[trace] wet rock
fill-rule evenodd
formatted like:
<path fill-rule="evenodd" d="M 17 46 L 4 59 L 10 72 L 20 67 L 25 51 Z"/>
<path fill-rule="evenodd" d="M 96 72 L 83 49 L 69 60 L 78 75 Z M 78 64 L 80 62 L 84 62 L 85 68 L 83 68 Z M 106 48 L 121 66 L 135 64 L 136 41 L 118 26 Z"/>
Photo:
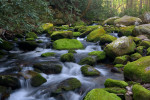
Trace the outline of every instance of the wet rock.
<path fill-rule="evenodd" d="M 13 44 L 8 41 L 2 41 L 4 42 L 0 42 L 0 49 L 3 49 L 9 51 L 13 49 Z"/>
<path fill-rule="evenodd" d="M 111 58 L 115 58 L 117 56 L 121 56 L 134 52 L 135 48 L 136 48 L 136 44 L 134 42 L 132 38 L 128 37 L 122 37 L 120 38 L 119 38 L 106 46 L 104 49 L 105 53 L 106 51 L 107 56 L 109 56 Z"/>
<path fill-rule="evenodd" d="M 115 20 L 115 22 L 114 20 L 115 25 L 123 25 L 127 26 L 134 25 L 138 25 L 143 22 L 142 21 L 140 18 L 129 16 L 124 16 L 120 18 Z"/>
<path fill-rule="evenodd" d="M 39 70 L 44 73 L 49 74 L 56 74 L 61 73 L 62 67 L 58 62 L 54 62 L 50 61 L 51 62 L 44 62 L 38 63 L 33 65 L 33 67 Z"/>
<path fill-rule="evenodd" d="M 59 94 L 63 92 L 64 91 L 70 91 L 74 90 L 78 88 L 80 88 L 81 84 L 79 80 L 75 78 L 69 78 L 61 82 L 60 83 L 57 87 L 55 91 L 52 92 L 52 96 L 53 94 L 54 96 Z"/>
<path fill-rule="evenodd" d="M 114 68 L 111 68 L 111 72 L 118 73 L 122 73 L 122 70 L 116 67 L 112 67 Z"/>
<path fill-rule="evenodd" d="M 62 62 L 74 62 L 75 60 L 74 55 L 71 53 L 67 53 L 60 56 L 62 57 L 60 58 Z"/>
<path fill-rule="evenodd" d="M 77 49 L 83 49 L 83 44 L 79 41 L 75 39 L 60 39 L 53 42 L 53 48 L 59 50 L 64 50 Z"/>
<path fill-rule="evenodd" d="M 51 39 L 54 40 L 62 39 L 65 38 L 69 38 L 69 39 L 73 38 L 73 32 L 71 31 L 54 31 L 51 35 Z"/>
<path fill-rule="evenodd" d="M 142 55 L 144 54 L 144 46 L 139 46 L 136 48 L 136 52 Z"/>
<path fill-rule="evenodd" d="M 68 50 L 68 53 L 78 53 L 74 50 Z"/>
<path fill-rule="evenodd" d="M 117 19 L 119 19 L 119 17 L 115 16 L 117 17 L 113 17 L 109 18 L 103 22 L 103 26 L 104 25 L 106 24 L 107 25 L 114 25 L 114 21 Z"/>
<path fill-rule="evenodd" d="M 122 56 L 120 56 L 115 58 L 114 63 L 117 64 L 125 64 L 130 60 L 130 56 L 126 55 Z"/>
<path fill-rule="evenodd" d="M 38 45 L 36 42 L 32 41 L 21 41 L 23 42 L 18 42 L 18 45 L 19 49 L 23 50 L 27 51 L 25 50 L 30 51 L 35 50 L 35 49 Z"/>
<path fill-rule="evenodd" d="M 88 65 L 83 66 L 81 67 L 81 71 L 84 76 L 99 76 L 100 74 L 100 72 L 93 67 Z"/>
<path fill-rule="evenodd" d="M 136 100 L 150 100 L 150 90 L 145 89 L 145 88 L 140 85 L 136 85 L 138 84 L 134 85 L 132 89 L 133 93 L 133 99 Z"/>
<path fill-rule="evenodd" d="M 144 48 L 149 48 L 150 46 L 150 40 L 146 41 L 148 40 L 143 40 L 142 43 L 141 41 L 139 45 L 142 46 L 144 46 Z"/>
<path fill-rule="evenodd" d="M 0 100 L 5 100 L 9 97 L 10 93 L 9 89 L 5 88 L 7 87 L 1 86 L 0 87 Z"/>
<path fill-rule="evenodd" d="M 117 39 L 116 37 L 106 34 L 101 36 L 100 37 L 100 44 L 110 43 Z"/>
<path fill-rule="evenodd" d="M 126 65 L 125 64 L 124 71 L 124 77 L 129 80 L 136 81 L 136 82 L 149 83 L 150 81 L 150 76 L 149 78 L 150 74 L 150 56 L 146 56 L 144 57 L 143 57 L 133 62 L 131 62 Z"/>
<path fill-rule="evenodd" d="M 150 23 L 150 12 L 145 12 L 141 17 L 143 23 L 147 24 Z"/>
<path fill-rule="evenodd" d="M 133 24 L 132 26 L 128 26 L 120 27 L 119 30 L 119 36 L 131 36 L 133 31 L 135 27 Z"/>
<path fill-rule="evenodd" d="M 81 59 L 79 63 L 81 65 L 88 64 L 86 65 L 91 65 L 91 66 L 95 64 L 96 62 L 97 61 L 93 58 L 91 57 L 87 57 L 82 59 Z"/>
<path fill-rule="evenodd" d="M 126 88 L 126 86 L 129 86 L 127 85 L 129 84 L 124 81 L 119 80 L 107 79 L 104 84 L 106 88 L 107 87 L 115 87 Z"/>
<path fill-rule="evenodd" d="M 0 72 L 0 75 L 4 75 L 13 74 L 13 73 L 21 71 L 23 69 L 20 67 L 14 67 L 10 68 L 5 70 L 6 71 Z"/>
<path fill-rule="evenodd" d="M 110 100 L 108 99 L 113 100 L 120 100 L 122 99 L 115 94 L 111 93 L 110 93 L 102 89 L 94 89 L 89 92 L 87 94 L 84 99 L 85 100 Z"/>
<path fill-rule="evenodd" d="M 142 57 L 142 55 L 138 53 L 135 53 L 130 56 L 130 57 L 132 61 L 138 60 L 138 59 Z"/>
<path fill-rule="evenodd" d="M 94 51 L 87 54 L 91 56 L 96 56 L 96 60 L 99 62 L 100 62 L 106 59 L 106 53 L 103 51 Z"/>
<path fill-rule="evenodd" d="M 47 52 L 42 54 L 41 53 L 41 57 L 44 57 L 55 56 L 55 53 L 53 52 Z"/>
<path fill-rule="evenodd" d="M 2 86 L 9 87 L 13 89 L 17 89 L 20 88 L 20 84 L 19 79 L 9 75 L 0 75 L 0 85 Z"/>

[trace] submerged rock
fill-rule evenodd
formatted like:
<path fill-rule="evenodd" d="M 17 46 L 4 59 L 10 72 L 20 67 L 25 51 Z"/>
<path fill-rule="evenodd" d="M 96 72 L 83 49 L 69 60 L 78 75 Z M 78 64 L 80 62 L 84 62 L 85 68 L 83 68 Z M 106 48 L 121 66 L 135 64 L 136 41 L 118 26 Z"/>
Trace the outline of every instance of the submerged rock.
<path fill-rule="evenodd" d="M 88 65 L 84 65 L 86 66 L 82 66 L 81 69 L 82 74 L 86 76 L 99 76 L 100 74 L 100 72 L 93 67 Z"/>
<path fill-rule="evenodd" d="M 115 20 L 115 22 L 114 20 L 115 25 L 123 25 L 127 26 L 134 25 L 138 25 L 143 22 L 142 21 L 140 18 L 129 16 L 124 16 L 120 18 Z"/>
<path fill-rule="evenodd" d="M 134 51 L 136 47 L 136 45 L 132 39 L 133 38 L 127 37 L 122 37 L 120 38 L 119 38 L 106 46 L 104 49 L 105 53 L 106 51 L 107 56 L 110 56 L 108 57 L 113 58 L 117 56 L 121 56 L 134 52 Z"/>
<path fill-rule="evenodd" d="M 83 44 L 79 41 L 75 39 L 60 39 L 53 42 L 53 48 L 59 50 L 64 50 L 77 49 L 83 49 Z"/>
<path fill-rule="evenodd" d="M 111 93 L 110 93 L 104 90 L 105 89 L 100 89 L 96 88 L 98 89 L 94 89 L 89 92 L 88 93 L 85 97 L 84 100 L 120 100 L 122 99 L 115 94 Z"/>
<path fill-rule="evenodd" d="M 34 64 L 33 67 L 39 70 L 44 73 L 49 74 L 56 74 L 61 73 L 62 67 L 58 62 L 39 62 L 41 63 Z"/>
<path fill-rule="evenodd" d="M 133 62 L 128 63 L 124 68 L 124 77 L 129 80 L 136 81 L 136 82 L 149 83 L 150 81 L 150 76 L 149 78 L 150 74 L 150 56 L 145 56 L 147 57 L 143 57 Z"/>

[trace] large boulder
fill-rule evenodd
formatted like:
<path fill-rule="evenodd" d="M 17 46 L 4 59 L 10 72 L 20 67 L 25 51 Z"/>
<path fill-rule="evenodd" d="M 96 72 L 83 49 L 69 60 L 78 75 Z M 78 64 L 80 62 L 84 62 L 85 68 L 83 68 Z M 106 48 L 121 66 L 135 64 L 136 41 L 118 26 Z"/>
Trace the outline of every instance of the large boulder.
<path fill-rule="evenodd" d="M 135 26 L 135 28 L 133 32 L 133 35 L 136 36 L 141 35 L 145 35 L 150 38 L 150 24 L 142 24 L 144 25 Z"/>
<path fill-rule="evenodd" d="M 124 16 L 120 18 L 115 20 L 115 22 L 114 20 L 115 25 L 126 25 L 124 26 L 136 25 L 142 23 L 142 20 L 140 18 L 129 16 Z"/>
<path fill-rule="evenodd" d="M 100 89 L 96 88 L 98 89 L 94 89 L 89 92 L 88 93 L 85 97 L 84 100 L 120 100 L 122 99 L 115 94 L 111 93 L 110 93 L 104 90 L 105 89 Z"/>
<path fill-rule="evenodd" d="M 136 100 L 150 100 L 150 90 L 145 89 L 143 86 L 137 84 L 135 85 L 134 85 L 132 89 L 133 93 L 133 99 Z"/>
<path fill-rule="evenodd" d="M 56 31 L 51 34 L 51 38 L 52 40 L 56 40 L 64 38 L 71 38 L 69 39 L 73 38 L 73 34 L 72 31 Z"/>
<path fill-rule="evenodd" d="M 150 23 L 150 12 L 148 12 L 144 13 L 141 17 L 141 18 L 143 22 L 143 23 L 147 24 Z"/>
<path fill-rule="evenodd" d="M 119 19 L 119 17 L 115 16 L 117 17 L 113 17 L 109 18 L 103 22 L 103 26 L 104 25 L 106 24 L 107 25 L 114 25 L 114 21 L 117 19 Z"/>
<path fill-rule="evenodd" d="M 95 30 L 90 33 L 88 34 L 90 35 L 88 35 L 86 40 L 90 42 L 96 42 L 100 40 L 100 36 L 104 35 L 106 33 L 103 27 L 102 26 L 100 27 L 99 28 Z"/>
<path fill-rule="evenodd" d="M 42 62 L 34 64 L 33 67 L 39 70 L 44 73 L 49 74 L 56 74 L 61 73 L 62 67 L 58 62 L 52 61 L 48 61 L 50 62 Z"/>
<path fill-rule="evenodd" d="M 106 51 L 107 56 L 110 56 L 108 57 L 113 58 L 117 56 L 120 56 L 128 54 L 134 52 L 134 50 L 136 47 L 136 45 L 132 39 L 133 38 L 127 37 L 123 37 L 119 38 L 106 46 L 104 49 L 105 53 Z"/>
<path fill-rule="evenodd" d="M 83 44 L 79 41 L 75 39 L 60 39 L 53 42 L 53 48 L 59 50 L 63 50 L 76 49 L 83 49 Z"/>
<path fill-rule="evenodd" d="M 124 68 L 124 77 L 129 80 L 136 81 L 136 82 L 149 83 L 150 81 L 150 56 L 145 56 L 147 57 L 143 57 L 133 62 L 128 63 Z"/>

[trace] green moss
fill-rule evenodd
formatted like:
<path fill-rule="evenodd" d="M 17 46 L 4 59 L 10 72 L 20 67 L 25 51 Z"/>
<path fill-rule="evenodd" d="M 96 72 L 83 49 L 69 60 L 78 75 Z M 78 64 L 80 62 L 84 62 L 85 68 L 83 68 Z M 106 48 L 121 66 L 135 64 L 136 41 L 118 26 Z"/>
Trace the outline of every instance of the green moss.
<path fill-rule="evenodd" d="M 130 60 L 130 56 L 126 55 L 122 56 L 120 56 L 115 58 L 114 63 L 117 64 L 125 64 Z"/>
<path fill-rule="evenodd" d="M 26 38 L 32 38 L 36 39 L 37 37 L 37 35 L 33 32 L 29 32 L 31 33 L 26 33 Z"/>
<path fill-rule="evenodd" d="M 63 25 L 59 28 L 61 28 L 61 30 L 68 30 L 69 29 L 69 25 Z"/>
<path fill-rule="evenodd" d="M 139 85 L 135 84 L 137 85 L 134 85 L 132 89 L 133 93 L 133 99 L 136 100 L 150 100 L 150 90 L 145 89 L 143 86 Z"/>
<path fill-rule="evenodd" d="M 51 23 L 46 23 L 41 25 L 41 30 L 47 32 L 53 29 L 53 24 Z"/>
<path fill-rule="evenodd" d="M 86 66 L 82 66 L 81 69 L 82 74 L 86 76 L 99 76 L 100 74 L 100 72 L 93 67 L 88 65 L 84 65 Z"/>
<path fill-rule="evenodd" d="M 94 89 L 89 92 L 88 93 L 85 97 L 84 100 L 120 100 L 122 99 L 115 94 L 111 93 L 110 93 L 102 89 L 100 89 L 96 88 L 98 89 Z"/>
<path fill-rule="evenodd" d="M 141 39 L 137 37 L 133 37 L 133 39 L 135 42 L 137 44 L 142 41 Z"/>
<path fill-rule="evenodd" d="M 139 46 L 136 48 L 136 52 L 140 53 L 142 56 L 144 51 L 144 46 Z"/>
<path fill-rule="evenodd" d="M 73 36 L 76 37 L 78 37 L 82 34 L 79 32 L 73 32 Z"/>
<path fill-rule="evenodd" d="M 106 34 L 105 34 L 101 36 L 100 37 L 100 44 L 110 43 L 117 39 L 116 37 Z"/>
<path fill-rule="evenodd" d="M 100 36 L 104 35 L 106 33 L 103 27 L 101 27 L 95 30 L 90 33 L 89 34 L 87 37 L 87 41 L 94 42 L 96 42 L 100 40 Z"/>
<path fill-rule="evenodd" d="M 74 90 L 80 87 L 81 85 L 81 83 L 78 79 L 74 78 L 71 78 L 67 79 L 61 82 L 60 83 L 57 87 L 57 89 L 52 93 L 61 93 L 63 91 L 69 91 Z"/>
<path fill-rule="evenodd" d="M 75 26 L 80 26 L 81 25 L 86 26 L 86 23 L 83 21 L 78 21 L 73 24 Z"/>
<path fill-rule="evenodd" d="M 142 57 L 142 55 L 138 53 L 135 53 L 130 56 L 130 57 L 132 61 L 138 60 L 138 59 Z"/>
<path fill-rule="evenodd" d="M 120 28 L 119 30 L 119 27 L 116 27 L 112 25 L 107 26 L 109 25 L 105 26 L 104 25 L 104 29 L 107 33 L 118 32 L 119 32 Z"/>
<path fill-rule="evenodd" d="M 41 40 L 39 40 L 35 42 L 39 43 L 43 43 L 43 41 Z"/>
<path fill-rule="evenodd" d="M 108 88 L 104 88 L 104 90 L 110 93 L 121 94 L 125 94 L 127 92 L 126 89 L 117 87 L 110 87 Z"/>
<path fill-rule="evenodd" d="M 15 36 L 14 41 L 18 41 L 18 38 L 16 37 Z"/>
<path fill-rule="evenodd" d="M 102 60 L 106 59 L 106 53 L 103 51 L 94 51 L 87 54 L 91 56 L 96 56 L 96 60 L 99 61 L 104 61 Z"/>
<path fill-rule="evenodd" d="M 114 21 L 117 19 L 119 19 L 119 17 L 112 17 L 110 18 L 109 18 L 103 22 L 103 25 L 107 24 L 108 25 L 114 25 Z"/>
<path fill-rule="evenodd" d="M 130 80 L 138 82 L 149 83 L 150 81 L 150 67 L 149 69 L 150 65 L 149 67 L 150 63 L 150 56 L 145 56 L 147 57 L 143 57 L 133 62 L 127 64 L 124 68 L 124 77 Z"/>
<path fill-rule="evenodd" d="M 115 80 L 111 79 L 107 79 L 104 84 L 106 88 L 107 87 L 117 87 L 124 88 L 129 85 L 127 84 L 129 83 L 124 82 L 126 81 Z"/>
<path fill-rule="evenodd" d="M 51 38 L 52 40 L 56 40 L 64 38 L 70 38 L 70 40 L 73 36 L 73 35 L 72 31 L 56 31 L 51 34 Z"/>
<path fill-rule="evenodd" d="M 124 36 L 131 36 L 132 34 L 133 29 L 134 31 L 135 26 L 128 26 L 124 27 L 120 27 L 120 31 L 119 32 Z"/>
<path fill-rule="evenodd" d="M 86 57 L 86 58 L 81 59 L 79 63 L 81 65 L 87 64 L 88 65 L 93 65 L 97 62 L 96 61 L 94 58 L 90 57 Z"/>
<path fill-rule="evenodd" d="M 62 57 L 60 58 L 62 62 L 74 62 L 75 60 L 74 55 L 71 53 L 67 53 L 60 56 Z"/>
<path fill-rule="evenodd" d="M 66 50 L 75 49 L 83 49 L 83 44 L 79 41 L 75 39 L 60 39 L 53 42 L 53 48 L 56 49 L 61 50 L 68 49 Z"/>
<path fill-rule="evenodd" d="M 0 49 L 3 49 L 9 51 L 13 49 L 13 44 L 7 41 L 3 41 L 2 44 L 0 41 Z"/>
<path fill-rule="evenodd" d="M 39 74 L 38 74 L 32 78 L 31 79 L 31 84 L 33 87 L 37 87 L 41 85 L 47 81 L 46 79 Z"/>
<path fill-rule="evenodd" d="M 68 53 L 78 53 L 74 50 L 68 50 Z"/>
<path fill-rule="evenodd" d="M 36 39 L 32 38 L 26 38 L 26 41 L 34 41 Z"/>
<path fill-rule="evenodd" d="M 109 56 L 111 58 L 115 58 L 117 56 L 121 56 L 134 52 L 134 51 L 136 47 L 136 45 L 132 39 L 133 38 L 127 37 L 122 37 L 120 38 L 119 38 L 106 46 L 104 49 L 105 53 L 106 51 L 107 56 Z"/>
<path fill-rule="evenodd" d="M 47 52 L 42 54 L 41 53 L 41 57 L 44 57 L 55 56 L 55 53 L 53 52 Z"/>
<path fill-rule="evenodd" d="M 117 64 L 113 67 L 122 68 L 125 66 L 122 64 Z"/>
<path fill-rule="evenodd" d="M 138 45 L 143 46 L 146 48 L 149 48 L 150 46 L 150 41 L 143 41 Z"/>
<path fill-rule="evenodd" d="M 147 50 L 147 55 L 150 55 L 150 46 Z"/>

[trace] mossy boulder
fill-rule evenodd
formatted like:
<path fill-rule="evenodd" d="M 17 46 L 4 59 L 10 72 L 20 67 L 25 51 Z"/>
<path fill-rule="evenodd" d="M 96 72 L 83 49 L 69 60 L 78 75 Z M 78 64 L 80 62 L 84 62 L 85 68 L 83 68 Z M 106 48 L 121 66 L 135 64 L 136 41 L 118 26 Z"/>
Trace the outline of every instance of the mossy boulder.
<path fill-rule="evenodd" d="M 99 61 L 102 61 L 106 59 L 106 53 L 103 51 L 93 51 L 87 54 L 91 56 L 96 56 L 96 59 L 99 63 Z"/>
<path fill-rule="evenodd" d="M 83 66 L 81 67 L 81 71 L 84 76 L 99 76 L 100 74 L 100 72 L 93 67 L 88 65 Z"/>
<path fill-rule="evenodd" d="M 113 67 L 119 68 L 123 68 L 125 65 L 121 64 L 117 64 Z"/>
<path fill-rule="evenodd" d="M 26 38 L 31 38 L 36 39 L 37 37 L 37 35 L 33 32 L 28 32 L 30 33 L 26 33 Z"/>
<path fill-rule="evenodd" d="M 142 20 L 140 18 L 129 16 L 124 16 L 120 18 L 115 20 L 115 22 L 114 20 L 115 25 L 123 25 L 128 26 L 142 23 Z"/>
<path fill-rule="evenodd" d="M 117 64 L 125 64 L 130 60 L 130 56 L 126 55 L 122 55 L 124 56 L 119 56 L 115 58 L 114 63 Z"/>
<path fill-rule="evenodd" d="M 114 17 L 109 18 L 103 22 L 103 26 L 104 25 L 106 24 L 107 25 L 114 25 L 114 21 L 117 19 L 118 19 L 120 18 L 116 16 Z"/>
<path fill-rule="evenodd" d="M 150 24 L 145 24 L 137 26 L 136 26 L 133 32 L 133 35 L 136 36 L 141 35 L 145 35 L 149 37 L 150 39 Z"/>
<path fill-rule="evenodd" d="M 87 64 L 88 65 L 93 65 L 97 62 L 96 61 L 93 57 L 86 57 L 82 59 L 81 59 L 79 63 L 81 65 Z"/>
<path fill-rule="evenodd" d="M 111 79 L 107 79 L 104 84 L 106 88 L 107 87 L 115 87 L 126 88 L 126 86 L 129 86 L 127 85 L 129 84 L 124 81 L 117 80 Z"/>
<path fill-rule="evenodd" d="M 132 39 L 133 38 L 127 37 L 122 37 L 120 38 L 119 38 L 106 46 L 104 49 L 105 53 L 106 51 L 107 56 L 109 56 L 111 58 L 115 58 L 117 56 L 121 56 L 134 52 L 134 51 L 136 47 L 136 45 Z"/>
<path fill-rule="evenodd" d="M 144 48 L 149 48 L 150 46 L 150 41 L 143 40 L 139 45 L 142 46 L 146 47 Z"/>
<path fill-rule="evenodd" d="M 133 37 L 134 42 L 137 44 L 138 44 L 143 40 L 138 37 Z"/>
<path fill-rule="evenodd" d="M 35 49 L 38 45 L 36 42 L 32 41 L 20 41 L 22 42 L 18 42 L 18 45 L 19 49 L 24 50 L 30 51 L 35 50 Z"/>
<path fill-rule="evenodd" d="M 75 39 L 60 39 L 53 42 L 53 48 L 59 50 L 63 50 L 76 49 L 83 49 L 83 44 L 79 41 Z"/>
<path fill-rule="evenodd" d="M 144 57 L 143 57 L 133 62 L 131 62 L 126 65 L 125 64 L 124 71 L 124 76 L 126 79 L 138 82 L 149 83 L 150 81 L 150 56 L 146 56 Z"/>
<path fill-rule="evenodd" d="M 68 50 L 68 53 L 78 53 L 74 50 Z"/>
<path fill-rule="evenodd" d="M 104 90 L 110 93 L 119 94 L 124 94 L 128 91 L 126 89 L 118 87 L 107 87 L 109 88 L 104 88 Z"/>
<path fill-rule="evenodd" d="M 90 42 L 96 42 L 100 40 L 100 36 L 104 35 L 106 33 L 103 27 L 101 26 L 100 28 L 96 29 L 90 33 L 88 34 L 90 35 L 88 35 L 86 40 Z"/>
<path fill-rule="evenodd" d="M 61 30 L 68 30 L 69 29 L 69 25 L 62 25 L 61 28 Z"/>
<path fill-rule="evenodd" d="M 41 25 L 41 30 L 47 32 L 51 31 L 53 28 L 53 24 L 51 23 L 46 23 Z"/>
<path fill-rule="evenodd" d="M 54 31 L 51 35 L 51 39 L 54 40 L 62 39 L 65 38 L 69 38 L 69 39 L 73 38 L 73 34 L 72 31 Z"/>
<path fill-rule="evenodd" d="M 8 41 L 4 41 L 0 42 L 0 49 L 3 49 L 9 51 L 13 49 L 13 44 Z"/>
<path fill-rule="evenodd" d="M 136 100 L 150 100 L 150 90 L 145 89 L 143 86 L 137 84 L 135 85 L 134 85 L 132 89 L 133 93 L 133 99 Z"/>
<path fill-rule="evenodd" d="M 60 58 L 62 62 L 74 62 L 75 60 L 73 53 L 68 53 L 61 55 L 61 58 Z"/>
<path fill-rule="evenodd" d="M 18 78 L 8 75 L 0 75 L 0 85 L 2 86 L 9 87 L 13 89 L 17 89 L 20 88 L 21 84 L 20 86 L 20 82 Z"/>
<path fill-rule="evenodd" d="M 108 34 L 103 34 L 105 35 L 100 36 L 100 44 L 110 43 L 117 39 L 117 38 L 113 36 Z"/>
<path fill-rule="evenodd" d="M 81 87 L 81 83 L 78 79 L 74 78 L 69 78 L 65 80 L 61 82 L 60 82 L 55 91 L 51 92 L 54 94 L 59 94 L 63 92 L 64 91 L 71 91 Z"/>
<path fill-rule="evenodd" d="M 42 54 L 41 53 L 41 57 L 44 57 L 55 56 L 55 53 L 53 52 L 47 52 Z"/>
<path fill-rule="evenodd" d="M 115 32 L 119 33 L 120 29 L 121 28 L 111 25 L 106 25 L 108 26 L 104 26 L 104 30 L 108 33 L 112 33 Z"/>
<path fill-rule="evenodd" d="M 132 61 L 138 60 L 138 59 L 142 57 L 142 55 L 138 53 L 135 53 L 130 56 L 130 57 Z"/>
<path fill-rule="evenodd" d="M 115 94 L 111 93 L 110 93 L 104 90 L 105 89 L 101 89 L 95 88 L 97 89 L 94 89 L 87 93 L 87 94 L 84 98 L 84 100 L 120 100 L 122 99 Z"/>
<path fill-rule="evenodd" d="M 34 41 L 36 39 L 32 38 L 26 38 L 26 41 Z"/>
<path fill-rule="evenodd" d="M 83 21 L 78 21 L 74 23 L 73 26 L 82 26 L 80 25 L 85 26 L 86 26 L 86 23 Z"/>
<path fill-rule="evenodd" d="M 79 32 L 73 32 L 73 36 L 76 37 L 78 37 L 82 34 Z"/>
<path fill-rule="evenodd" d="M 44 83 L 48 81 L 47 80 L 39 74 L 38 73 L 36 74 L 33 76 L 32 75 L 31 82 L 31 86 L 36 87 L 40 86 Z"/>
<path fill-rule="evenodd" d="M 33 67 L 39 70 L 44 73 L 49 74 L 57 74 L 61 73 L 62 67 L 58 62 L 54 62 L 51 61 L 47 62 L 41 62 L 33 65 Z"/>
<path fill-rule="evenodd" d="M 141 54 L 142 56 L 144 52 L 144 46 L 139 46 L 136 48 L 136 52 Z"/>
<path fill-rule="evenodd" d="M 147 55 L 150 55 L 150 46 L 147 50 Z"/>
<path fill-rule="evenodd" d="M 120 27 L 119 31 L 119 35 L 122 36 L 131 36 L 133 31 L 135 27 L 133 24 L 132 26 Z"/>

